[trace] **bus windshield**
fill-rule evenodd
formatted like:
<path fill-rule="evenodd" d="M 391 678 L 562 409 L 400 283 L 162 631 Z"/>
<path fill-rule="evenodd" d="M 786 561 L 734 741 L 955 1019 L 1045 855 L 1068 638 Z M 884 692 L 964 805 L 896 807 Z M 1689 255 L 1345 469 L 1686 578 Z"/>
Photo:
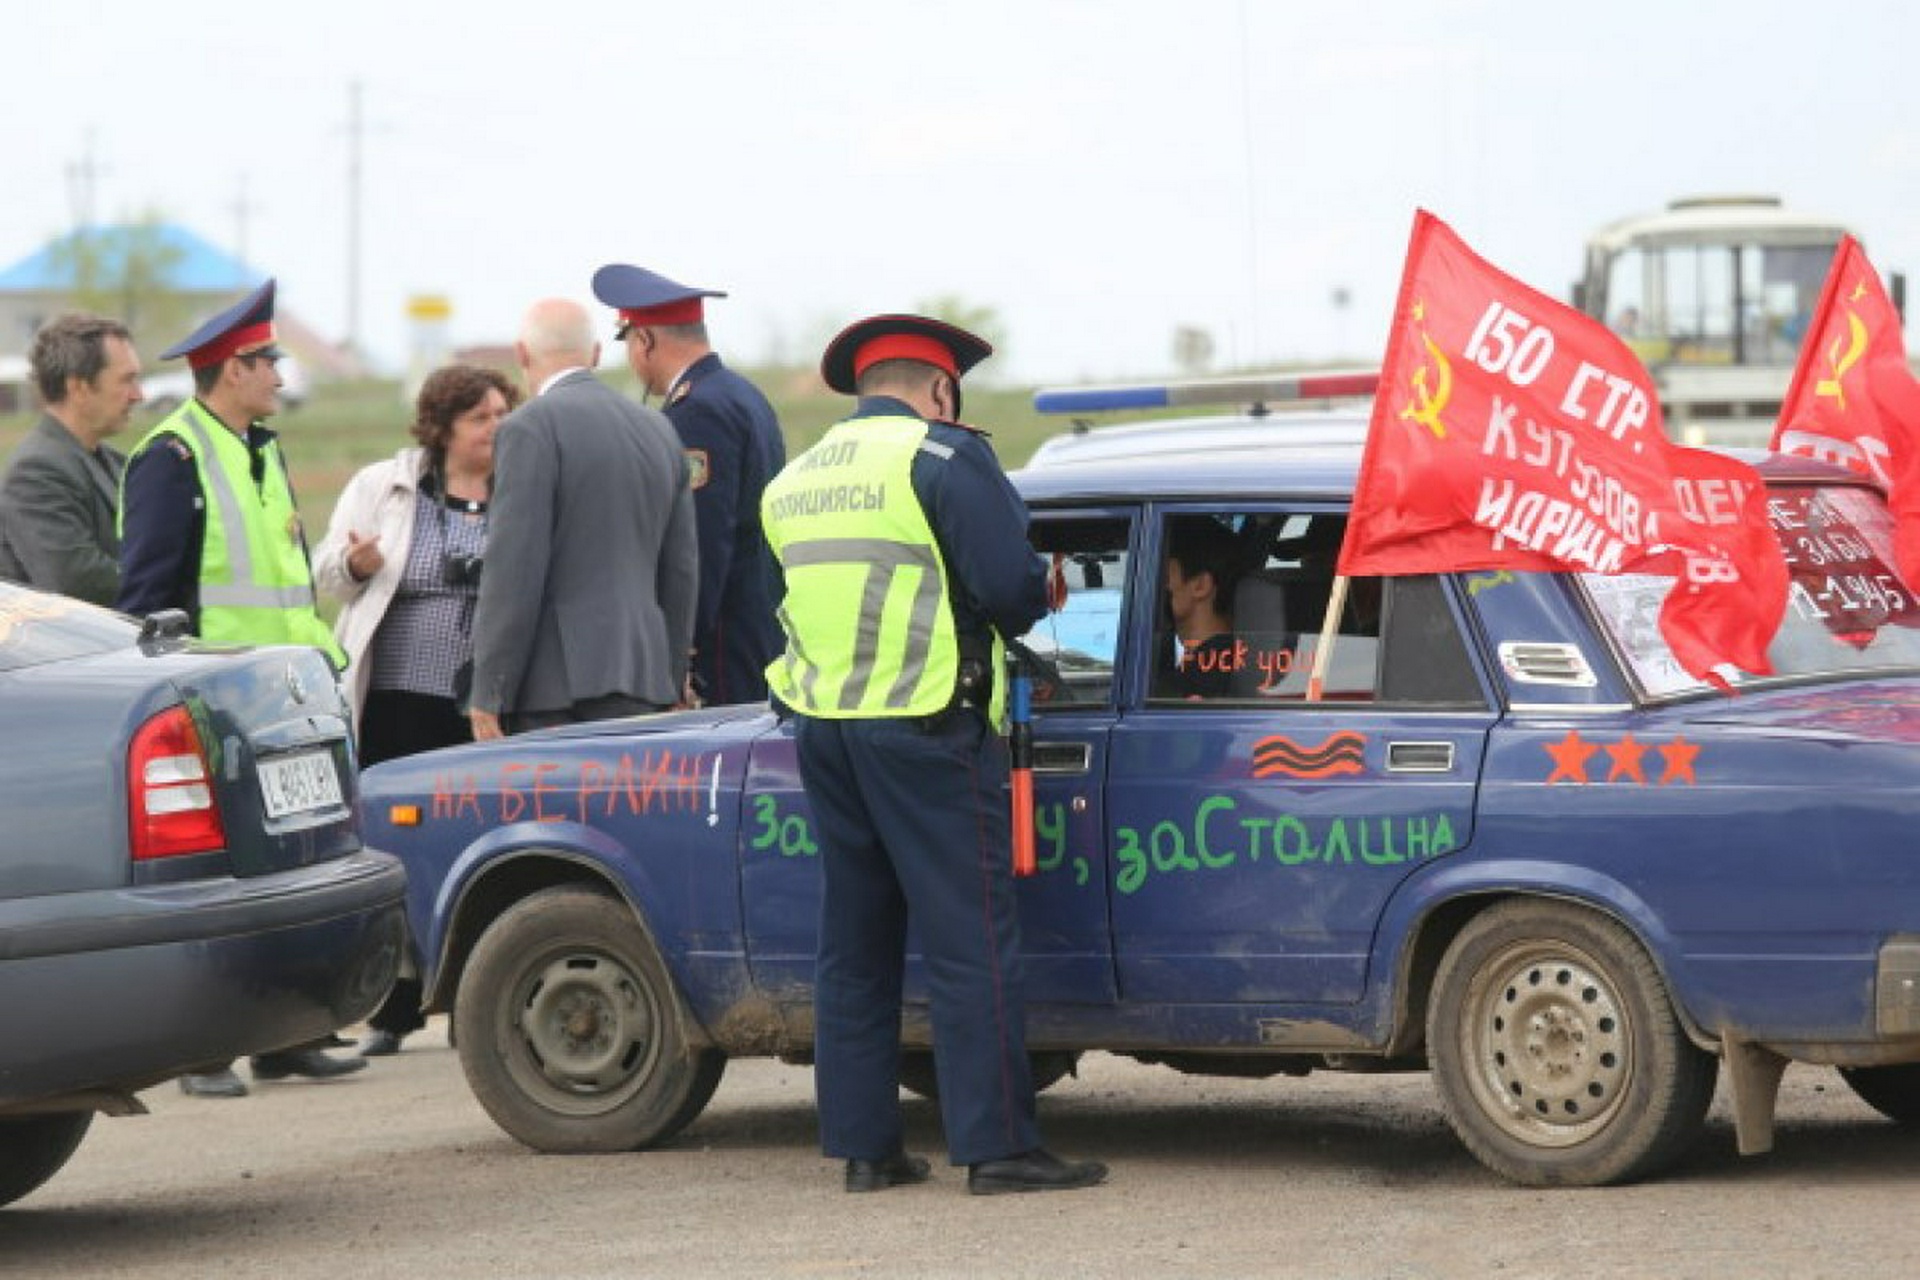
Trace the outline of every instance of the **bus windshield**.
<path fill-rule="evenodd" d="M 1795 359 L 1832 258 L 1834 245 L 1770 245 L 1729 239 L 1725 242 L 1628 247 L 1615 254 L 1608 265 L 1605 286 L 1609 324 L 1646 362 L 1709 365 L 1788 365 Z"/>

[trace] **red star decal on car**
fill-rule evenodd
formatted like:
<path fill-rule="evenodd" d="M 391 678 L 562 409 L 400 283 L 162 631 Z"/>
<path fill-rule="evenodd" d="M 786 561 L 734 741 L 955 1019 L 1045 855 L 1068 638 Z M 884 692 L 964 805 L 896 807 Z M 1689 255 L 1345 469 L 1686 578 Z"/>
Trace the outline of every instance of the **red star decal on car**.
<path fill-rule="evenodd" d="M 1642 758 L 1648 749 L 1646 745 L 1639 742 L 1629 733 L 1623 736 L 1619 742 L 1604 747 L 1612 762 L 1606 781 L 1612 782 L 1624 777 L 1642 785 L 1646 784 L 1647 780 L 1642 767 Z"/>
<path fill-rule="evenodd" d="M 1694 763 L 1700 749 L 1699 745 L 1687 741 L 1678 735 L 1667 744 L 1658 748 L 1667 765 L 1659 780 L 1662 785 L 1682 779 L 1689 785 L 1695 784 Z"/>
<path fill-rule="evenodd" d="M 1570 730 L 1565 737 L 1557 743 L 1545 745 L 1544 749 L 1553 757 L 1556 767 L 1546 780 L 1548 784 L 1563 780 L 1583 784 L 1590 782 L 1586 770 L 1587 761 L 1599 748 L 1581 739 L 1577 731 Z"/>

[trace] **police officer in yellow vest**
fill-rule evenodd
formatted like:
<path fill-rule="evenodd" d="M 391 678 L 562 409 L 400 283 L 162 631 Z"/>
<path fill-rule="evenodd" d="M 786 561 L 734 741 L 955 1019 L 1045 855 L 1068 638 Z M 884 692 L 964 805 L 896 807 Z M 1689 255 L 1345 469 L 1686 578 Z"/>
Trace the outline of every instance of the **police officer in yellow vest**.
<path fill-rule="evenodd" d="M 115 607 L 140 617 L 167 608 L 185 610 L 196 633 L 208 641 L 239 644 L 301 644 L 319 647 L 341 664 L 345 659 L 316 610 L 307 551 L 276 435 L 260 423 L 278 409 L 279 378 L 273 323 L 274 281 L 270 280 L 161 355 L 164 360 L 185 356 L 194 374 L 196 394 L 146 435 L 131 454 L 121 484 L 121 583 Z M 331 1059 L 315 1045 L 254 1057 L 255 1078 L 272 1079 L 294 1074 L 325 1078 L 360 1070 L 364 1059 Z M 181 1078 L 184 1091 L 203 1096 L 240 1096 L 247 1087 L 229 1068 Z"/>
<path fill-rule="evenodd" d="M 851 325 L 826 348 L 821 371 L 831 389 L 860 396 L 855 412 L 781 472 L 762 496 L 763 523 L 785 587 L 779 613 L 787 648 L 766 671 L 773 698 L 795 713 L 799 768 L 821 841 L 824 884 L 816 979 L 816 1084 L 824 1152 L 844 1159 L 847 1191 L 870 1191 L 925 1180 L 930 1163 L 904 1151 L 898 1093 L 902 974 L 909 917 L 926 955 L 939 1097 L 950 1161 L 969 1166 L 968 1189 L 977 1194 L 1091 1187 L 1107 1173 L 1099 1163 L 1062 1161 L 1041 1147 L 1024 1032 L 1024 999 L 1010 849 L 1007 750 L 998 732 L 1002 641 L 1025 633 L 1046 609 L 1045 570 L 1026 540 L 1027 513 L 982 434 L 958 424 L 961 377 L 992 350 L 986 342 L 953 326 L 918 316 L 882 315 Z"/>
<path fill-rule="evenodd" d="M 122 482 L 122 582 L 116 607 L 139 617 L 167 607 L 186 610 L 201 638 L 222 643 L 314 645 L 343 661 L 329 629 L 316 612 L 307 549 L 276 435 L 261 423 L 278 409 L 279 374 L 272 317 L 275 284 L 272 279 L 163 354 L 162 360 L 185 356 L 194 374 L 196 395 L 149 432 L 134 450 Z"/>

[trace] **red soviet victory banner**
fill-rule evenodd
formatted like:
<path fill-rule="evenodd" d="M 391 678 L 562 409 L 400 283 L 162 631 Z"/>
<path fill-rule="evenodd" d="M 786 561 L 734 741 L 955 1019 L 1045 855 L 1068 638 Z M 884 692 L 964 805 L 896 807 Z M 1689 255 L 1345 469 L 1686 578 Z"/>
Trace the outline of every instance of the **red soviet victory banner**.
<path fill-rule="evenodd" d="M 1726 688 L 1727 668 L 1770 674 L 1766 650 L 1785 609 L 1789 574 L 1765 518 L 1765 488 L 1754 468 L 1726 456 L 1677 446 L 1664 437 L 1655 388 L 1636 356 L 1604 326 L 1499 271 L 1473 252 L 1447 225 L 1423 210 L 1417 214 L 1339 567 L 1341 574 L 1410 574 L 1488 568 L 1667 574 L 1679 579 L 1662 608 L 1660 627 L 1676 659 L 1693 676 Z"/>
<path fill-rule="evenodd" d="M 1908 367 L 1900 316 L 1858 242 L 1846 235 L 1838 246 L 1809 327 L 1776 426 L 1771 448 L 1777 452 L 1823 459 L 1875 478 L 1885 490 L 1896 517 L 1895 538 L 1899 570 L 1911 588 L 1920 585 L 1920 388 Z"/>

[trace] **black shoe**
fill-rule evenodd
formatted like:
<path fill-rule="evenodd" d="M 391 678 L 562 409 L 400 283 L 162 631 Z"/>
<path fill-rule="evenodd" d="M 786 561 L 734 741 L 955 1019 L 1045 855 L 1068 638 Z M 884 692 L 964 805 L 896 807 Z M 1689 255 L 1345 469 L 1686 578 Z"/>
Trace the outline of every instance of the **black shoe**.
<path fill-rule="evenodd" d="M 258 1055 L 251 1059 L 252 1074 L 258 1080 L 273 1080 L 295 1075 L 316 1079 L 334 1078 L 362 1070 L 368 1065 L 363 1058 L 331 1058 L 318 1049 L 301 1049 Z"/>
<path fill-rule="evenodd" d="M 248 1096 L 249 1091 L 247 1086 L 236 1073 L 228 1067 L 215 1072 L 182 1074 L 179 1078 L 179 1085 L 182 1092 L 191 1096 L 228 1098 Z"/>
<path fill-rule="evenodd" d="M 845 1191 L 858 1193 L 883 1190 L 894 1186 L 916 1184 L 926 1181 L 930 1175 L 930 1163 L 924 1158 L 900 1152 L 880 1160 L 847 1159 L 845 1166 Z"/>
<path fill-rule="evenodd" d="M 968 1177 L 968 1192 L 978 1195 L 1079 1189 L 1100 1184 L 1108 1174 L 1107 1166 L 1097 1161 L 1065 1162 L 1040 1147 L 1020 1155 L 971 1165 Z"/>
<path fill-rule="evenodd" d="M 364 1045 L 360 1050 L 360 1057 L 365 1058 L 391 1056 L 400 1051 L 404 1037 L 400 1034 L 381 1029 L 373 1029 L 367 1037 Z"/>

